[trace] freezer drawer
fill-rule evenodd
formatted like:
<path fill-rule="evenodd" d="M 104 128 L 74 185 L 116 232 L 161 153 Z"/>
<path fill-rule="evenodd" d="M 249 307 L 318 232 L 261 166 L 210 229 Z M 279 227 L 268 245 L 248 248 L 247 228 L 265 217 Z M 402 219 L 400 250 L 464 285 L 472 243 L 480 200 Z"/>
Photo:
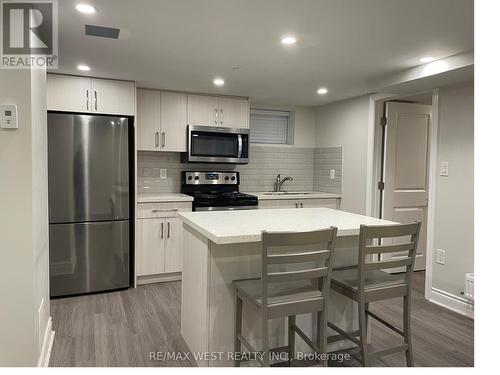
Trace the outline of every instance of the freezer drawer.
<path fill-rule="evenodd" d="M 52 297 L 100 291 L 128 287 L 129 283 L 129 220 L 121 221 L 66 224 L 50 224 L 49 234 L 50 246 L 50 293 Z"/>
<path fill-rule="evenodd" d="M 80 115 L 56 113 L 48 113 L 48 158 L 49 190 L 49 209 L 50 223 L 64 223 L 120 220 L 129 218 L 129 182 L 128 119 L 120 117 Z"/>

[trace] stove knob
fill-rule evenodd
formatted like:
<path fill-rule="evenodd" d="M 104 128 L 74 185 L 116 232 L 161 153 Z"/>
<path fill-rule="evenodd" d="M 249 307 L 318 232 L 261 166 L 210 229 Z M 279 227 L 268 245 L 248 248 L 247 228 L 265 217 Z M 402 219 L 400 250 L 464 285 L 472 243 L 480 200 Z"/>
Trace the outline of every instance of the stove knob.
<path fill-rule="evenodd" d="M 237 178 L 234 176 L 232 176 L 231 179 L 233 181 Z"/>
<path fill-rule="evenodd" d="M 194 178 L 196 181 L 199 180 L 199 176 L 195 176 Z"/>
<path fill-rule="evenodd" d="M 229 176 L 226 176 L 225 179 L 227 182 L 229 180 Z"/>
<path fill-rule="evenodd" d="M 194 178 L 192 176 L 188 176 L 188 180 L 190 181 Z"/>

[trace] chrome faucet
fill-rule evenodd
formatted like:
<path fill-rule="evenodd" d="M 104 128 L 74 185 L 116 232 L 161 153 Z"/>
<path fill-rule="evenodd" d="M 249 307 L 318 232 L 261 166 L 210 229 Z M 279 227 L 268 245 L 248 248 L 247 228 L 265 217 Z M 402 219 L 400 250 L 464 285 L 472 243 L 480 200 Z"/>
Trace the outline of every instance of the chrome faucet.
<path fill-rule="evenodd" d="M 281 190 L 281 188 L 284 182 L 289 181 L 293 181 L 293 178 L 291 177 L 286 177 L 282 179 L 280 174 L 278 174 L 275 181 L 275 192 L 280 192 Z"/>

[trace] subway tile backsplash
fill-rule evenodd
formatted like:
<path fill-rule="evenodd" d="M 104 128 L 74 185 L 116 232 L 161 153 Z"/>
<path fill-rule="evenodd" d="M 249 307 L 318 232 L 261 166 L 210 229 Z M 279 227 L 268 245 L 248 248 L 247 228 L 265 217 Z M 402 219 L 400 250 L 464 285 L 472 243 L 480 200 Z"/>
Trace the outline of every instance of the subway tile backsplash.
<path fill-rule="evenodd" d="M 314 148 L 314 155 L 313 163 L 314 173 L 314 183 L 313 181 L 314 190 L 324 192 L 342 194 L 342 168 L 343 156 L 342 147 L 326 147 L 324 148 Z M 332 169 L 334 169 L 334 179 L 330 179 Z"/>
<path fill-rule="evenodd" d="M 241 180 L 240 190 L 249 192 L 266 191 L 272 191 L 277 173 L 281 174 L 282 178 L 288 176 L 293 177 L 293 181 L 284 182 L 283 190 L 294 191 L 320 191 L 336 193 L 341 193 L 342 164 L 342 147 L 322 148 L 318 149 L 251 145 L 250 152 L 250 163 L 246 165 L 216 164 L 181 164 L 179 153 L 169 152 L 158 152 L 138 151 L 138 193 L 164 193 L 179 192 L 181 183 L 180 179 L 181 171 L 190 170 L 239 171 Z M 160 179 L 160 168 L 165 168 L 167 172 L 167 179 Z M 329 180 L 330 168 L 336 168 L 335 180 Z"/>

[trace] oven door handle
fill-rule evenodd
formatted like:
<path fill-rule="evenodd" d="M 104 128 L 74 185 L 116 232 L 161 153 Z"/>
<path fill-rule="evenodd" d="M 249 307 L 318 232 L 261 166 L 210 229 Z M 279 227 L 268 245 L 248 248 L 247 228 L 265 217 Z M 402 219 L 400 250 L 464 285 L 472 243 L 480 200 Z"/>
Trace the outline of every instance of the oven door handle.
<path fill-rule="evenodd" d="M 240 158 L 241 158 L 243 149 L 243 144 L 242 135 L 240 134 L 238 134 L 238 153 L 237 157 Z"/>

